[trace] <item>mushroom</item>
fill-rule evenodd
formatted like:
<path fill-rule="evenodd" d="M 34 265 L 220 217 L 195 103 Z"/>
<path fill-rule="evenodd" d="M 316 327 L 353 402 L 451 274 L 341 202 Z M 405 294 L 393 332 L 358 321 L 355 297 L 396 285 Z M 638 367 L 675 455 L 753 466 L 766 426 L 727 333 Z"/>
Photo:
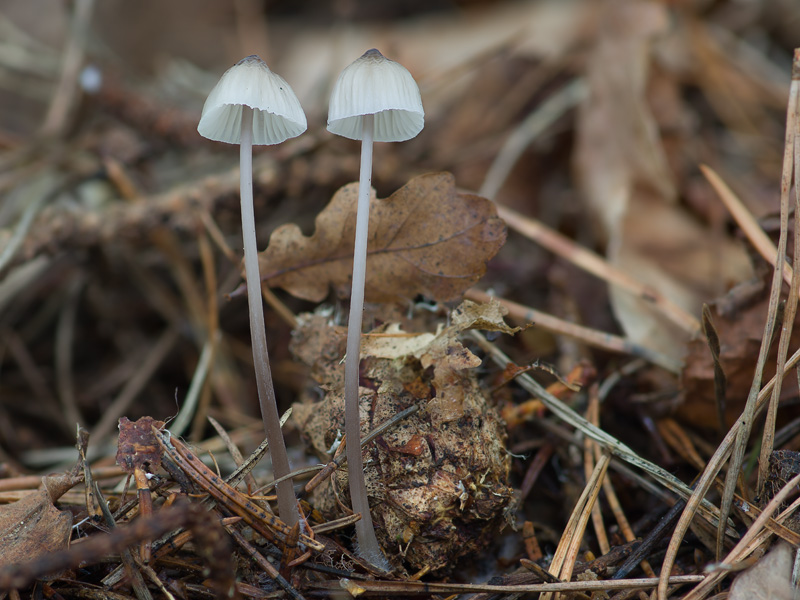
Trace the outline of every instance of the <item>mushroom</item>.
<path fill-rule="evenodd" d="M 295 94 L 285 80 L 270 70 L 258 56 L 252 55 L 243 59 L 225 72 L 206 100 L 197 129 L 202 136 L 212 140 L 240 145 L 240 191 L 245 268 L 253 355 L 259 401 L 275 477 L 279 479 L 289 474 L 290 468 L 280 424 L 279 414 L 270 370 L 263 313 L 253 203 L 252 170 L 252 144 L 267 145 L 277 144 L 303 133 L 307 127 L 306 117 Z M 291 479 L 286 479 L 277 484 L 278 511 L 281 518 L 289 525 L 297 524 L 299 516 L 296 499 Z"/>
<path fill-rule="evenodd" d="M 361 556 L 375 566 L 386 570 L 390 567 L 376 539 L 369 508 L 364 477 L 360 440 L 359 377 L 360 342 L 363 310 L 371 182 L 373 141 L 396 142 L 413 138 L 423 129 L 424 113 L 417 84 L 407 69 L 398 63 L 386 58 L 376 49 L 371 49 L 343 70 L 333 89 L 330 102 L 327 129 L 333 133 L 348 138 L 362 141 L 350 311 L 349 315 L 345 365 L 345 428 L 349 486 L 353 511 L 361 514 L 361 520 L 356 523 L 358 550 Z"/>

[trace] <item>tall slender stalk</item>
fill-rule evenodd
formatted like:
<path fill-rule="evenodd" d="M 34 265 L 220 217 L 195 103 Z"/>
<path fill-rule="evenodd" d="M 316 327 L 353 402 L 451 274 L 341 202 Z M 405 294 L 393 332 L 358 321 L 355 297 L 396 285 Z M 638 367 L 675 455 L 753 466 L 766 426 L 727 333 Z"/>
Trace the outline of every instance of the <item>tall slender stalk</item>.
<path fill-rule="evenodd" d="M 274 477 L 279 479 L 291 473 L 280 422 L 270 369 L 263 313 L 253 204 L 252 163 L 253 109 L 242 105 L 240 153 L 240 190 L 244 254 L 253 356 L 260 407 L 271 457 Z M 299 516 L 292 481 L 288 479 L 277 484 L 277 494 L 279 517 L 290 526 L 298 522 Z"/>
<path fill-rule="evenodd" d="M 369 214 L 369 203 L 371 186 L 374 116 L 370 114 L 362 117 L 362 136 L 361 159 L 355 240 L 351 296 L 345 364 L 345 424 L 349 487 L 353 511 L 361 514 L 361 520 L 356 523 L 358 550 L 361 556 L 377 567 L 388 568 L 388 564 L 377 541 L 370 513 L 363 470 L 363 461 L 360 442 L 359 376 L 360 349 L 366 270 Z"/>

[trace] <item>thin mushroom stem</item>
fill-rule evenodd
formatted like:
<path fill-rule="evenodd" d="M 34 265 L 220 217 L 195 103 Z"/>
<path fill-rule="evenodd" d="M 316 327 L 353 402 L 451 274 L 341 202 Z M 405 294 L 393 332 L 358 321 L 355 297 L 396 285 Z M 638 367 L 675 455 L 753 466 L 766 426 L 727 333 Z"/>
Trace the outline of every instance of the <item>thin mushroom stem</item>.
<path fill-rule="evenodd" d="M 360 346 L 365 286 L 372 162 L 374 115 L 370 114 L 362 116 L 362 144 L 352 282 L 345 365 L 345 430 L 347 439 L 346 450 L 349 486 L 353 512 L 361 514 L 361 520 L 356 523 L 356 532 L 359 554 L 376 567 L 388 569 L 388 565 L 376 538 L 368 504 L 360 440 L 359 379 Z"/>
<path fill-rule="evenodd" d="M 242 106 L 240 157 L 240 190 L 245 269 L 246 274 L 252 349 L 260 407 L 271 457 L 274 477 L 278 479 L 291 473 L 280 422 L 270 369 L 262 304 L 253 201 L 252 164 L 253 108 Z M 300 521 L 292 481 L 288 478 L 277 485 L 277 494 L 279 517 L 291 527 Z"/>

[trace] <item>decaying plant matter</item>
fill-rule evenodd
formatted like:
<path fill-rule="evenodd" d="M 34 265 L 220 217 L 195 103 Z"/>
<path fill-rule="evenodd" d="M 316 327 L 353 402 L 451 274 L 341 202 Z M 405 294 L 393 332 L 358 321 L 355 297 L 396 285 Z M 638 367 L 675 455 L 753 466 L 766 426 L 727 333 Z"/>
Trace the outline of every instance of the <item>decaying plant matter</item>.
<path fill-rule="evenodd" d="M 800 240 L 800 54 L 794 53 L 798 2 L 624 0 L 316 3 L 314 16 L 300 12 L 304 3 L 172 0 L 157 12 L 123 2 L 6 0 L 0 20 L 0 584 L 6 597 L 181 598 L 453 597 L 462 600 L 533 597 L 704 600 L 720 593 L 736 600 L 795 593 L 791 570 L 800 546 L 797 385 Z M 225 67 L 257 52 L 291 83 L 308 112 L 308 131 L 267 151 L 244 142 L 242 169 L 233 151 L 197 135 L 203 100 Z M 345 64 L 372 46 L 380 47 L 418 82 L 426 114 L 413 96 L 413 140 L 373 145 L 372 184 L 353 182 L 359 171 L 359 126 L 385 127 L 371 109 L 346 114 L 330 95 Z M 360 348 L 343 348 L 348 312 L 362 313 L 352 266 L 359 197 L 370 209 L 364 254 L 364 326 Z M 274 382 L 273 433 L 286 433 L 287 457 L 270 462 L 257 400 L 269 365 Z M 358 435 L 344 435 L 344 355 L 358 398 Z M 369 507 L 355 508 L 345 480 L 363 458 Z M 241 136 L 240 102 L 224 94 L 222 131 Z M 386 566 L 355 539 L 371 516 Z M 355 66 L 398 68 L 371 51 Z M 250 97 L 255 123 L 277 105 Z M 345 127 L 340 137 L 326 130 L 326 107 Z M 251 330 L 271 351 L 253 359 Z M 239 198 L 244 190 L 248 228 L 243 240 Z M 248 304 L 265 323 L 250 329 Z M 512 337 L 500 323 L 522 326 Z"/>
<path fill-rule="evenodd" d="M 503 322 L 497 305 L 478 305 L 467 301 L 452 314 L 452 324 L 436 333 L 409 334 L 391 325 L 369 333 L 362 347 L 361 392 L 362 435 L 416 403 L 422 408 L 368 445 L 364 453 L 367 490 L 380 544 L 394 564 L 434 570 L 452 569 L 460 557 L 474 553 L 487 544 L 510 520 L 514 510 L 513 490 L 507 485 L 511 458 L 506 451 L 504 425 L 477 378 L 475 370 L 482 362 L 458 341 L 459 334 L 472 327 L 512 332 Z M 345 331 L 322 315 L 302 315 L 292 343 L 296 354 L 312 368 L 327 396 L 320 402 L 294 405 L 294 415 L 315 452 L 327 463 L 329 450 L 344 429 L 343 369 L 336 356 L 341 354 Z M 341 469 L 314 495 L 314 505 L 328 516 L 338 515 L 349 507 L 345 469 Z"/>

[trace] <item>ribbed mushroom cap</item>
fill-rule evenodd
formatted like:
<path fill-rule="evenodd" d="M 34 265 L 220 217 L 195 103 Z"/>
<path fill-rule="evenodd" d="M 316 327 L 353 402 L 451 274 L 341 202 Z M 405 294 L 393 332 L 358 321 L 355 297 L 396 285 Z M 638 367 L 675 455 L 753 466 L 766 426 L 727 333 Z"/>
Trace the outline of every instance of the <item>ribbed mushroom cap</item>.
<path fill-rule="evenodd" d="M 301 134 L 307 129 L 307 121 L 302 108 L 292 89 L 284 79 L 270 70 L 264 61 L 254 54 L 243 59 L 225 72 L 207 97 L 197 129 L 202 136 L 212 140 L 235 144 L 240 143 L 242 106 L 254 108 L 253 129 L 253 145 L 277 144 Z"/>
<path fill-rule="evenodd" d="M 362 139 L 362 116 L 374 113 L 374 141 L 397 142 L 414 138 L 424 127 L 424 113 L 418 86 L 409 71 L 399 63 L 386 58 L 377 49 L 371 49 L 344 69 L 337 80 L 331 96 L 327 128 L 332 133 L 356 140 Z"/>

